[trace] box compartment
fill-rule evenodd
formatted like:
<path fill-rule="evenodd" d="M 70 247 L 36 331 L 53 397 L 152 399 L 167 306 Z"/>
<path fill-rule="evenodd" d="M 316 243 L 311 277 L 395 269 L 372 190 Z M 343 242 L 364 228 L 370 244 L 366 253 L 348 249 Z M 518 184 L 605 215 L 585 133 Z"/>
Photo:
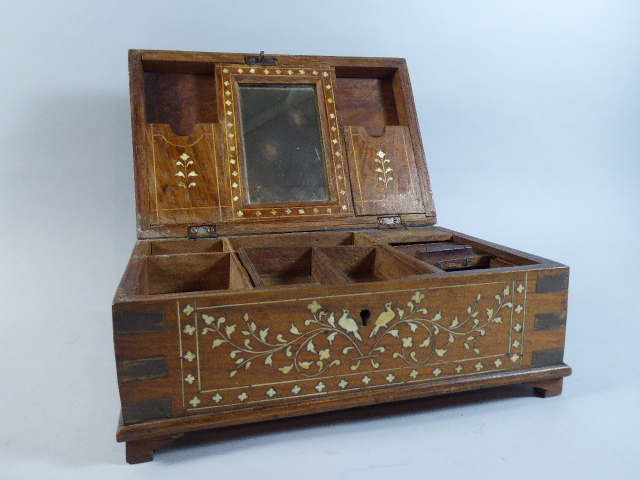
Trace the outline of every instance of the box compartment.
<path fill-rule="evenodd" d="M 143 285 L 142 293 L 150 295 L 218 290 L 239 290 L 253 287 L 234 253 L 185 253 L 180 254 L 155 255 L 146 257 L 143 262 L 141 285 Z"/>
<path fill-rule="evenodd" d="M 331 247 L 319 249 L 332 263 L 339 270 L 348 278 L 351 283 L 358 283 L 382 281 L 400 279 L 412 276 L 432 273 L 426 266 L 422 268 L 418 265 L 412 265 L 379 246 L 349 246 L 347 247 Z"/>
<path fill-rule="evenodd" d="M 345 284 L 349 282 L 345 275 L 335 268 L 325 255 L 315 248 L 303 247 L 260 247 L 256 248 L 241 248 L 238 253 L 255 286 L 260 287 L 270 287 L 303 284 Z"/>
<path fill-rule="evenodd" d="M 269 246 L 288 247 L 295 247 L 302 246 L 306 247 L 323 246 L 373 245 L 376 241 L 364 233 L 358 232 L 307 232 L 303 233 L 286 234 L 242 236 L 229 238 L 230 245 L 234 250 L 238 250 L 242 248 L 252 248 Z"/>
<path fill-rule="evenodd" d="M 373 137 L 381 136 L 387 126 L 393 126 L 408 125 L 404 96 L 399 86 L 400 81 L 398 68 L 354 67 L 336 67 L 335 71 L 336 75 L 338 113 L 342 124 L 348 126 L 360 126 L 365 127 L 368 133 Z"/>
<path fill-rule="evenodd" d="M 463 243 L 451 240 L 451 241 L 396 243 L 389 244 L 394 248 L 423 262 L 428 263 L 444 271 L 452 271 L 510 267 L 516 266 L 533 265 L 537 262 L 511 255 L 508 259 L 494 253 L 490 253 L 479 248 Z"/>
<path fill-rule="evenodd" d="M 196 124 L 201 123 L 209 124 L 218 122 L 216 103 L 216 80 L 214 72 L 204 73 L 157 71 L 144 71 L 144 89 L 146 113 L 146 124 L 168 124 L 176 135 L 186 136 L 192 133 Z"/>
<path fill-rule="evenodd" d="M 221 239 L 197 239 L 192 240 L 184 239 L 175 239 L 170 240 L 156 240 L 150 242 L 151 250 L 151 255 L 181 254 L 200 253 L 225 252 L 230 250 L 227 244 Z"/>

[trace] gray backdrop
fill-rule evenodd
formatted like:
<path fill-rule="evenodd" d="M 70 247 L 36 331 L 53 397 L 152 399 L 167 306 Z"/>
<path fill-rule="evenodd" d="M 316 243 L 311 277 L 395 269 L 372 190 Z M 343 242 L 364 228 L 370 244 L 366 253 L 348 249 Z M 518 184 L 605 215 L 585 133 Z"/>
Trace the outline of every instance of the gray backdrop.
<path fill-rule="evenodd" d="M 0 316 L 0 478 L 30 478 L 220 478 L 375 479 L 398 478 L 638 478 L 640 438 L 638 227 L 640 146 L 640 3 L 631 1 L 457 1 L 173 2 L 159 0 L 131 2 L 3 2 L 0 17 L 0 61 L 1 289 L 4 303 Z M 126 54 L 129 48 L 405 57 L 409 64 L 440 225 L 569 264 L 572 268 L 566 360 L 574 369 L 562 396 L 542 401 L 520 390 L 469 394 L 339 414 L 312 421 L 290 420 L 266 426 L 225 430 L 196 447 L 167 450 L 149 465 L 125 466 L 123 445 L 114 442 L 119 407 L 111 336 L 110 303 L 135 241 L 134 205 Z"/>

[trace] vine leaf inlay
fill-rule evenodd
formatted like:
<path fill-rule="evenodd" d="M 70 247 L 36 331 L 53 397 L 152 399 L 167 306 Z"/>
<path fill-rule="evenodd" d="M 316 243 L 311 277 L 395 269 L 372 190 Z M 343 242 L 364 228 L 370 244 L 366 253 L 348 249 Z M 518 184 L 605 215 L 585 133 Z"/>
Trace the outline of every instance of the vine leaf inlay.
<path fill-rule="evenodd" d="M 305 377 L 314 377 L 322 374 L 332 367 L 347 363 L 352 371 L 359 370 L 362 361 L 369 360 L 374 369 L 381 367 L 377 357 L 386 353 L 410 366 L 417 367 L 425 365 L 434 357 L 444 357 L 452 345 L 458 342 L 467 350 L 480 355 L 478 339 L 486 335 L 488 326 L 494 323 L 503 324 L 503 309 L 513 309 L 512 302 L 507 301 L 510 294 L 510 284 L 501 293 L 494 296 L 497 305 L 482 312 L 478 308 L 483 294 L 477 295 L 474 303 L 466 308 L 466 318 L 461 319 L 458 315 L 446 322 L 441 311 L 431 313 L 423 306 L 426 295 L 418 290 L 402 308 L 391 301 L 384 304 L 384 310 L 377 317 L 374 327 L 366 342 L 360 332 L 358 322 L 352 318 L 348 309 L 343 308 L 341 313 L 327 311 L 316 299 L 307 306 L 312 318 L 304 319 L 304 326 L 313 328 L 303 333 L 294 322 L 287 332 L 273 334 L 268 326 L 261 330 L 246 312 L 243 316 L 242 322 L 232 323 L 224 316 L 216 317 L 203 313 L 202 318 L 206 326 L 202 330 L 202 336 L 211 333 L 218 335 L 211 343 L 213 350 L 227 343 L 232 349 L 228 356 L 236 365 L 228 375 L 233 378 L 241 369 L 248 370 L 254 364 L 260 361 L 286 375 L 294 371 Z M 347 346 L 338 347 L 334 345 L 339 338 Z M 276 355 L 279 362 L 273 362 Z"/>

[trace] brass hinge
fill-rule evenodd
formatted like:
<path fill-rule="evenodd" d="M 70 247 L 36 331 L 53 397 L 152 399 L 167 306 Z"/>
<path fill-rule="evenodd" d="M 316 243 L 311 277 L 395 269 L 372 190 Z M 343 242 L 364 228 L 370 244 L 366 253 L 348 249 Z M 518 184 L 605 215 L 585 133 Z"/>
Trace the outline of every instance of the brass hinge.
<path fill-rule="evenodd" d="M 188 227 L 187 235 L 189 239 L 206 238 L 214 238 L 218 236 L 215 225 L 206 225 L 204 226 L 192 226 Z"/>
<path fill-rule="evenodd" d="M 263 50 L 258 56 L 245 56 L 245 63 L 248 65 L 274 66 L 277 65 L 277 57 L 266 57 Z"/>
<path fill-rule="evenodd" d="M 401 228 L 403 227 L 402 221 L 400 216 L 380 216 L 377 218 L 378 224 L 378 228 L 384 229 Z"/>

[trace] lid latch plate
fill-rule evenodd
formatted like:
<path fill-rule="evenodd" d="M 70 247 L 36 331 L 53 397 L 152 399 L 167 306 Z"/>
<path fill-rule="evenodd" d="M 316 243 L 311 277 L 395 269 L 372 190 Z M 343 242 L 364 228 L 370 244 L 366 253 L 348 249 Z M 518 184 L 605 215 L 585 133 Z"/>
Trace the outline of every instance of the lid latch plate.
<path fill-rule="evenodd" d="M 403 228 L 402 220 L 401 217 L 396 215 L 397 216 L 378 216 L 377 218 L 378 228 L 384 229 Z"/>
<path fill-rule="evenodd" d="M 218 236 L 216 226 L 214 225 L 206 225 L 202 226 L 192 226 L 188 227 L 187 233 L 188 239 L 207 238 L 214 238 Z"/>

